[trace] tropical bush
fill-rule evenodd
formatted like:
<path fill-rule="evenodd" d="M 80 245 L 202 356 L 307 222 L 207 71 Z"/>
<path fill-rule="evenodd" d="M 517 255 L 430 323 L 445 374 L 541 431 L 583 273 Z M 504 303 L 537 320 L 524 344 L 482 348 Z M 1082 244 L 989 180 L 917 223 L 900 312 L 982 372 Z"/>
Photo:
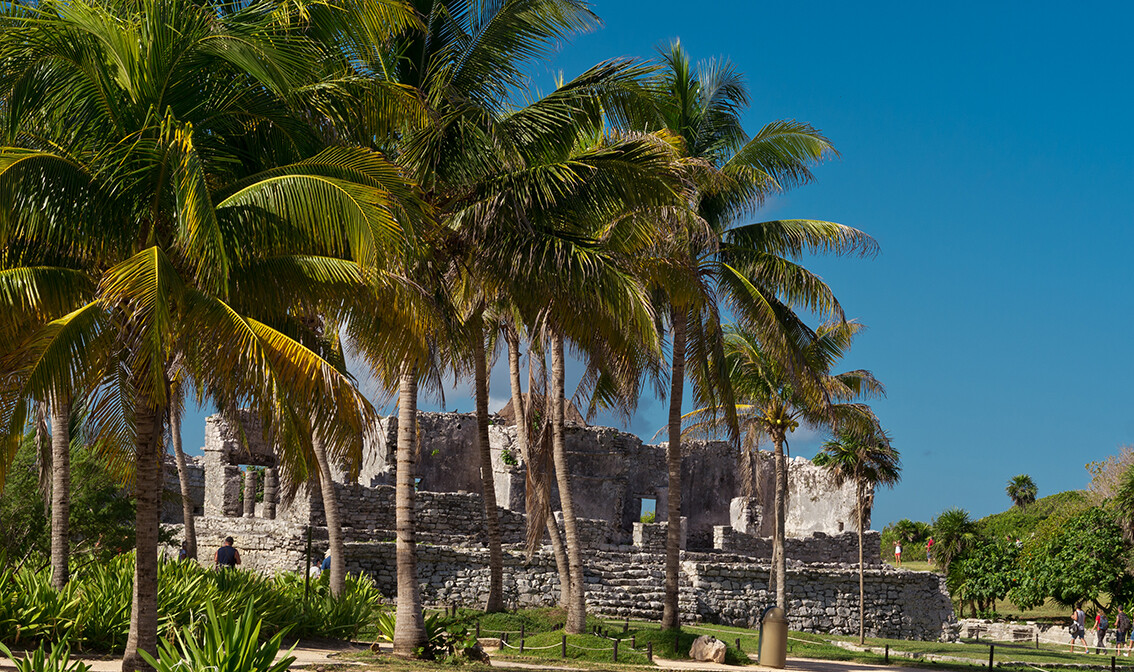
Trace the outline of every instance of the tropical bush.
<path fill-rule="evenodd" d="M 70 661 L 70 645 L 66 638 L 51 643 L 50 651 L 44 650 L 47 644 L 43 643 L 36 649 L 27 654 L 21 659 L 16 659 L 10 650 L 0 643 L 0 653 L 10 659 L 18 672 L 89 672 L 90 666 L 80 661 Z"/>
<path fill-rule="evenodd" d="M 256 618 L 253 604 L 248 604 L 240 616 L 218 615 L 211 602 L 206 607 L 204 620 L 184 626 L 177 631 L 172 638 L 162 641 L 157 659 L 142 650 L 139 654 L 159 672 L 285 672 L 295 660 L 290 650 L 276 662 L 276 657 L 280 650 L 286 629 L 280 631 L 265 642 L 259 642 L 264 620 Z"/>
<path fill-rule="evenodd" d="M 214 571 L 189 562 L 164 562 L 159 569 L 159 632 L 170 639 L 187 627 L 206 621 L 209 608 L 222 615 L 241 614 L 251 605 L 264 633 L 269 635 L 287 631 L 298 637 L 352 638 L 376 621 L 383 598 L 369 577 L 349 576 L 342 597 L 331 596 L 325 579 L 312 582 L 309 595 L 305 601 L 303 576 L 283 573 L 270 577 L 243 570 Z M 129 628 L 134 563 L 131 553 L 103 562 L 91 562 L 78 568 L 66 588 L 59 592 L 51 586 L 49 569 L 4 566 L 0 557 L 0 641 L 11 645 L 59 640 L 67 636 L 77 646 L 106 651 L 123 651 Z"/>

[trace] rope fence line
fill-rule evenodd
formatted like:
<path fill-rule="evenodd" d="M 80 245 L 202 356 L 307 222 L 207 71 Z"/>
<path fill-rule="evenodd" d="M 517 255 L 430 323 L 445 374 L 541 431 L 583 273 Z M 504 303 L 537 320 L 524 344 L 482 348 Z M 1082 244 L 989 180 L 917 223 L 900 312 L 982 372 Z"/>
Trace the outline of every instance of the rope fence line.
<path fill-rule="evenodd" d="M 557 643 L 552 645 L 539 647 L 528 646 L 524 645 L 524 650 L 547 650 L 555 648 L 560 648 L 561 645 Z M 510 648 L 519 650 L 521 648 L 508 642 L 502 642 L 502 645 Z"/>

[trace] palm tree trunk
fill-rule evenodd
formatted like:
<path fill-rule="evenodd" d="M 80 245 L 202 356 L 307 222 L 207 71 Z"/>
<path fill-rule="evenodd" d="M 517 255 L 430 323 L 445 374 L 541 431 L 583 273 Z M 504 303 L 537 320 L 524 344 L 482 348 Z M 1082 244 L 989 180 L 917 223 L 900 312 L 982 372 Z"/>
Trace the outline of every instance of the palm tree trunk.
<path fill-rule="evenodd" d="M 865 645 L 864 606 L 864 576 L 863 553 L 863 507 L 861 485 L 856 482 L 856 490 L 858 490 L 857 514 L 858 524 L 859 583 L 860 595 L 859 603 L 860 621 L 860 645 Z"/>
<path fill-rule="evenodd" d="M 528 470 L 533 469 L 534 464 L 530 456 L 530 427 L 522 391 L 519 343 L 519 337 L 512 328 L 507 328 L 505 337 L 508 345 L 509 365 L 509 373 L 513 408 L 517 431 L 517 446 Z M 549 510 L 545 518 L 545 527 L 550 540 L 559 578 L 560 592 L 559 601 L 560 607 L 566 609 L 569 604 L 571 577 L 566 553 L 558 528 Z"/>
<path fill-rule="evenodd" d="M 490 579 L 485 611 L 489 613 L 503 611 L 503 568 L 502 537 L 496 500 L 489 435 L 488 398 L 488 377 L 482 316 L 477 316 L 472 347 L 474 353 L 476 410 L 483 503 L 489 552 L 489 569 Z"/>
<path fill-rule="evenodd" d="M 193 511 L 193 503 L 189 487 L 187 464 L 183 449 L 181 434 L 181 416 L 177 410 L 172 408 L 169 417 L 173 449 L 178 472 L 183 512 L 184 540 L 187 544 L 187 554 L 190 559 L 197 559 L 197 541 Z"/>
<path fill-rule="evenodd" d="M 787 490 L 786 463 L 783 446 L 785 437 L 782 432 L 776 431 L 773 436 L 775 464 L 775 527 L 773 541 L 773 554 L 775 578 L 776 605 L 786 610 L 786 559 L 785 554 L 786 522 L 786 494 Z"/>
<path fill-rule="evenodd" d="M 148 407 L 142 402 L 136 412 L 135 494 L 136 498 L 136 554 L 130 628 L 122 664 L 122 672 L 147 671 L 154 669 L 137 654 L 143 650 L 156 657 L 157 653 L 157 629 L 158 621 L 157 606 L 159 525 L 162 487 L 161 434 L 163 413 L 158 409 Z"/>
<path fill-rule="evenodd" d="M 69 522 L 70 500 L 70 402 L 60 394 L 53 399 L 51 410 L 52 479 L 51 501 L 51 551 L 52 585 L 60 591 L 65 587 L 69 579 Z"/>
<path fill-rule="evenodd" d="M 585 629 L 586 614 L 580 541 L 578 535 L 571 491 L 570 476 L 566 455 L 564 431 L 565 395 L 564 344 L 562 335 L 554 334 L 552 346 L 552 387 L 550 403 L 553 457 L 559 489 L 560 504 L 563 515 L 569 569 L 571 578 L 566 628 L 567 634 L 582 634 Z"/>
<path fill-rule="evenodd" d="M 345 588 L 345 553 L 337 494 L 322 436 L 315 434 L 312 438 L 312 446 L 318 467 L 320 487 L 329 541 L 330 568 L 329 587 L 332 595 L 338 597 L 342 595 Z"/>
<path fill-rule="evenodd" d="M 417 404 L 416 366 L 406 361 L 403 365 L 400 383 L 396 478 L 396 544 L 397 598 L 396 619 L 393 646 L 395 655 L 410 657 L 415 656 L 415 650 L 424 644 L 426 638 L 420 592 L 416 570 L 415 515 L 415 468 Z"/>
<path fill-rule="evenodd" d="M 680 442 L 686 337 L 686 312 L 676 307 L 672 311 L 673 349 L 671 368 L 671 388 L 668 424 L 668 438 L 666 454 L 668 477 L 665 593 L 661 629 L 674 629 L 679 627 L 679 576 L 681 521 L 681 481 L 682 451 Z"/>

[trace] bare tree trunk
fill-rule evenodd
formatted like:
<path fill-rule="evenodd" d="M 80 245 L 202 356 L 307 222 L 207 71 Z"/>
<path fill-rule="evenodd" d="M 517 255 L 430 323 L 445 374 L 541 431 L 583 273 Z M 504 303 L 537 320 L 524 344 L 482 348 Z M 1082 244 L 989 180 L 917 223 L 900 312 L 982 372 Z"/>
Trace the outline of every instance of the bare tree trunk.
<path fill-rule="evenodd" d="M 52 585 L 60 591 L 65 587 L 69 579 L 69 522 L 71 477 L 70 472 L 70 402 L 61 395 L 56 395 L 51 404 L 52 486 L 51 493 L 51 551 Z"/>
<path fill-rule="evenodd" d="M 130 629 L 122 664 L 122 672 L 147 671 L 154 669 L 137 654 L 143 650 L 156 657 L 158 616 L 157 609 L 159 524 L 162 486 L 161 433 L 164 414 L 161 410 L 148 407 L 141 401 L 136 412 L 136 453 L 135 484 L 136 506 L 136 553 Z"/>
<path fill-rule="evenodd" d="M 661 629 L 674 629 L 679 627 L 679 591 L 681 516 L 681 469 L 682 465 L 681 426 L 686 338 L 686 312 L 676 307 L 672 309 L 673 349 L 671 368 L 671 384 L 666 455 L 668 477 L 665 591 Z"/>
<path fill-rule="evenodd" d="M 565 379 L 564 360 L 564 344 L 562 335 L 554 334 L 552 346 L 552 386 L 550 402 L 553 454 L 566 540 L 567 553 L 571 579 L 566 627 L 567 634 L 582 634 L 585 630 L 586 611 L 584 593 L 582 558 L 571 491 L 570 474 L 566 455 L 564 432 Z"/>
<path fill-rule="evenodd" d="M 510 383 L 517 430 L 517 445 L 527 469 L 533 469 L 533 462 L 530 457 L 530 426 L 522 391 L 519 343 L 519 336 L 510 328 L 505 331 L 508 347 Z M 552 515 L 548 512 L 545 518 L 545 527 L 550 539 L 560 584 L 560 606 L 566 610 L 569 604 L 571 578 L 567 557 L 559 531 Z"/>
<path fill-rule="evenodd" d="M 476 411 L 482 487 L 482 498 L 485 516 L 489 556 L 489 591 L 485 608 L 486 612 L 498 612 L 504 610 L 503 595 L 503 568 L 502 537 L 496 500 L 489 435 L 488 398 L 488 377 L 483 324 L 483 316 L 477 316 L 472 347 L 474 354 Z"/>
<path fill-rule="evenodd" d="M 864 585 L 863 544 L 863 499 L 861 490 L 861 486 L 856 480 L 856 490 L 858 490 L 857 514 L 858 522 L 859 585 L 860 595 L 859 603 L 860 629 L 860 645 L 865 645 L 864 606 Z"/>
<path fill-rule="evenodd" d="M 190 490 L 186 459 L 184 454 L 181 433 L 181 413 L 175 408 L 171 407 L 169 415 L 172 442 L 179 479 L 183 513 L 184 540 L 187 544 L 187 550 L 188 558 L 197 560 L 197 540 L 193 510 L 193 503 Z"/>
<path fill-rule="evenodd" d="M 328 533 L 330 562 L 329 588 L 333 596 L 340 597 L 345 589 L 345 550 L 337 495 L 324 442 L 321 436 L 315 434 L 312 438 L 312 446 L 318 467 L 321 494 Z"/>
<path fill-rule="evenodd" d="M 775 578 L 776 605 L 786 610 L 786 566 L 785 547 L 786 493 L 787 489 L 786 474 L 786 462 L 784 452 L 784 435 L 780 432 L 775 432 L 773 436 L 775 463 L 775 527 L 773 541 L 773 551 Z"/>
<path fill-rule="evenodd" d="M 410 657 L 415 656 L 415 650 L 424 644 L 426 639 L 420 591 L 416 570 L 415 512 L 415 465 L 417 421 L 417 386 L 415 365 L 408 362 L 403 364 L 400 384 L 396 479 L 396 546 L 397 596 L 396 619 L 393 646 L 395 655 Z"/>

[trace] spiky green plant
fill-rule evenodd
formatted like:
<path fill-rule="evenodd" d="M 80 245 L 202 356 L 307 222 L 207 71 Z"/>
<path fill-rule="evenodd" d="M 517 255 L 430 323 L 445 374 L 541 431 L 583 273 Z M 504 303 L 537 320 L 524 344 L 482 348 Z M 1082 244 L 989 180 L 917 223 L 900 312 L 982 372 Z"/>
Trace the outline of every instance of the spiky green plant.
<path fill-rule="evenodd" d="M 26 653 L 22 659 L 17 659 L 7 647 L 0 643 L 0 652 L 11 660 L 17 672 L 89 672 L 90 666 L 83 662 L 70 660 L 70 643 L 65 636 L 51 643 L 49 652 L 44 650 L 48 643 L 41 643 L 39 647 L 30 653 Z"/>
<path fill-rule="evenodd" d="M 140 652 L 142 658 L 159 672 L 285 672 L 296 659 L 291 655 L 294 645 L 277 660 L 286 630 L 280 631 L 263 643 L 259 642 L 263 621 L 255 616 L 255 603 L 251 601 L 240 615 L 228 614 L 219 616 L 212 603 L 206 604 L 206 619 L 187 625 L 177 631 L 173 640 L 162 641 L 157 659 L 144 651 Z"/>

